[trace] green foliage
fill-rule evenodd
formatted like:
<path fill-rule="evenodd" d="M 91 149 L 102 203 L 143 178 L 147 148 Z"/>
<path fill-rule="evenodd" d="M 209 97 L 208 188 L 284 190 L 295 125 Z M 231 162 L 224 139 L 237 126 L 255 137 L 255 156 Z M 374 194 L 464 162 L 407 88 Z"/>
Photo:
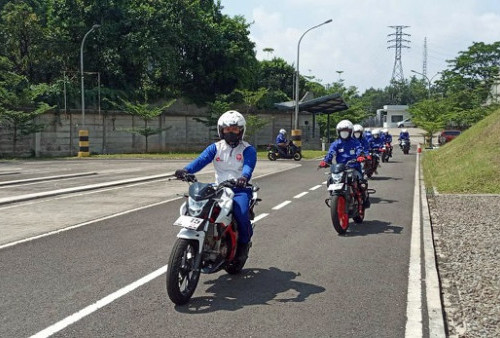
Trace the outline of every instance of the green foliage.
<path fill-rule="evenodd" d="M 451 114 L 448 106 L 446 100 L 423 100 L 409 107 L 409 111 L 412 116 L 412 121 L 419 127 L 425 130 L 430 138 L 430 142 L 432 145 L 432 135 L 445 127 L 450 118 Z"/>
<path fill-rule="evenodd" d="M 246 125 L 246 137 L 249 138 L 253 137 L 260 129 L 269 123 L 269 121 L 256 115 L 252 114 L 247 114 L 249 115 L 245 115 Z"/>
<path fill-rule="evenodd" d="M 500 194 L 500 158 L 490 154 L 496 154 L 500 148 L 500 138 L 485 135 L 498 135 L 500 131 L 500 110 L 497 110 L 481 120 L 452 141 L 437 149 L 424 152 L 423 161 L 423 166 L 426 185 L 436 187 L 440 193 L 455 193 L 472 194 L 487 193 Z"/>
<path fill-rule="evenodd" d="M 165 104 L 159 106 L 155 106 L 145 103 L 133 103 L 129 101 L 119 98 L 120 103 L 111 103 L 123 111 L 133 116 L 136 116 L 143 120 L 144 126 L 140 128 L 139 127 L 123 129 L 124 131 L 140 135 L 145 137 L 145 152 L 148 153 L 148 140 L 149 136 L 154 135 L 171 128 L 171 125 L 163 128 L 153 128 L 149 127 L 148 122 L 162 114 L 164 110 L 173 104 L 176 100 L 171 100 Z"/>

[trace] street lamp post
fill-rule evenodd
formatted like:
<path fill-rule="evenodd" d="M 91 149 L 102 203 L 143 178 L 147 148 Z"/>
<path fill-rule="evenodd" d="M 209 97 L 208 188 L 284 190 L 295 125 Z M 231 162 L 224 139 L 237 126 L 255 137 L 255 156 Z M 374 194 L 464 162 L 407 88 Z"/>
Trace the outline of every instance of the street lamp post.
<path fill-rule="evenodd" d="M 84 70 L 83 53 L 83 49 L 85 41 L 88 35 L 94 30 L 100 27 L 100 25 L 96 24 L 94 24 L 91 28 L 84 36 L 82 40 L 80 51 L 80 59 L 81 81 L 81 98 L 82 120 L 82 128 L 85 129 L 85 104 L 84 85 Z"/>
<path fill-rule="evenodd" d="M 306 33 L 325 24 L 332 22 L 332 18 L 318 25 L 312 27 L 305 31 L 300 38 L 298 42 L 297 49 L 297 61 L 296 68 L 295 89 L 295 116 L 294 129 L 298 130 L 298 123 L 299 101 L 299 68 L 299 64 L 300 44 L 302 39 Z"/>
<path fill-rule="evenodd" d="M 431 91 L 431 87 L 432 79 L 437 75 L 441 73 L 439 72 L 437 73 L 429 79 L 425 74 L 418 72 L 414 70 L 411 70 L 411 72 L 421 75 L 426 78 L 426 79 L 428 82 L 428 98 L 430 99 Z"/>
<path fill-rule="evenodd" d="M 83 49 L 85 41 L 88 35 L 94 30 L 101 26 L 95 23 L 88 32 L 84 36 L 81 43 L 80 54 L 80 61 L 81 83 L 81 98 L 82 120 L 82 127 L 79 131 L 79 148 L 78 157 L 84 157 L 89 156 L 90 152 L 89 151 L 89 134 L 85 127 L 85 104 L 84 81 L 84 72 L 83 53 Z"/>

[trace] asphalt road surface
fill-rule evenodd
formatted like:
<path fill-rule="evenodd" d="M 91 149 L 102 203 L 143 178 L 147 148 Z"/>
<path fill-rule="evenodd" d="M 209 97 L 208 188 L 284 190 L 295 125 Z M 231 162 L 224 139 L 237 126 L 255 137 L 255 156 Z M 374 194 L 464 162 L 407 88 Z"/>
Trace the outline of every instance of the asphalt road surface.
<path fill-rule="evenodd" d="M 250 256 L 242 273 L 234 277 L 223 272 L 202 276 L 191 302 L 185 306 L 175 306 L 169 301 L 165 288 L 166 264 L 179 228 L 172 226 L 183 200 L 176 195 L 187 190 L 186 183 L 161 178 L 111 187 L 0 205 L 1 224 L 0 257 L 0 337 L 52 336 L 57 337 L 203 337 L 224 336 L 281 337 L 404 337 L 407 320 L 407 298 L 416 154 L 404 155 L 395 147 L 391 163 L 383 164 L 369 184 L 377 191 L 371 198 L 372 204 L 362 225 L 352 225 L 346 235 L 340 237 L 332 227 L 329 210 L 324 201 L 327 196 L 324 170 L 316 170 L 318 161 L 259 161 L 253 182 L 262 187 L 258 194 L 263 200 L 256 208 L 257 221 Z M 37 183 L 0 185 L 0 198 L 72 188 L 85 185 L 170 173 L 186 162 L 144 161 L 95 161 L 65 162 L 51 161 L 44 164 L 0 163 L 0 183 L 22 179 L 83 173 L 87 175 Z M 211 180 L 213 173 L 208 166 L 200 176 L 201 180 Z"/>

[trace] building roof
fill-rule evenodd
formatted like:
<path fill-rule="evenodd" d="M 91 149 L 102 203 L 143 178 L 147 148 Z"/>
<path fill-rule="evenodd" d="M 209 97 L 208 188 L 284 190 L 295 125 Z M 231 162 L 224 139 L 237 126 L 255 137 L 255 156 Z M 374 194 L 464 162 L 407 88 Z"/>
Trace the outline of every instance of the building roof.
<path fill-rule="evenodd" d="M 324 96 L 309 100 L 299 102 L 299 111 L 306 111 L 315 114 L 329 114 L 345 110 L 349 108 L 342 98 L 340 94 L 329 94 L 331 95 Z M 295 101 L 286 101 L 288 102 L 275 103 L 275 107 L 281 110 L 295 110 Z"/>

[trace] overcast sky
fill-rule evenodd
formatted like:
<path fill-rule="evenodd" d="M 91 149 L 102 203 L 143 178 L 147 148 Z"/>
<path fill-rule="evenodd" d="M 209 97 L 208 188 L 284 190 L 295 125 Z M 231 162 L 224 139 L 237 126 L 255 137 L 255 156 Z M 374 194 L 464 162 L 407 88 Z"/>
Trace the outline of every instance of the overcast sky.
<path fill-rule="evenodd" d="M 402 32 L 411 35 L 403 37 L 411 42 L 403 44 L 411 48 L 402 48 L 401 59 L 404 77 L 407 79 L 413 75 L 411 69 L 423 73 L 424 49 L 424 38 L 427 38 L 427 77 L 431 78 L 439 72 L 447 68 L 446 60 L 457 58 L 459 51 L 464 51 L 475 42 L 493 43 L 500 40 L 500 0 L 220 0 L 224 8 L 222 12 L 230 16 L 241 15 L 251 24 L 250 38 L 256 45 L 257 56 L 259 60 L 281 57 L 292 65 L 296 65 L 298 40 L 306 30 L 327 20 L 332 19 L 330 23 L 309 31 L 303 38 L 300 45 L 299 63 L 301 75 L 314 75 L 318 81 L 325 85 L 339 80 L 339 72 L 346 86 L 356 86 L 361 93 L 371 87 L 383 89 L 389 84 L 394 67 L 395 51 L 387 41 L 393 38 L 387 35 L 395 33 L 395 29 L 388 26 L 410 26 Z M 273 48 L 274 52 L 270 55 L 262 50 L 266 48 Z"/>

